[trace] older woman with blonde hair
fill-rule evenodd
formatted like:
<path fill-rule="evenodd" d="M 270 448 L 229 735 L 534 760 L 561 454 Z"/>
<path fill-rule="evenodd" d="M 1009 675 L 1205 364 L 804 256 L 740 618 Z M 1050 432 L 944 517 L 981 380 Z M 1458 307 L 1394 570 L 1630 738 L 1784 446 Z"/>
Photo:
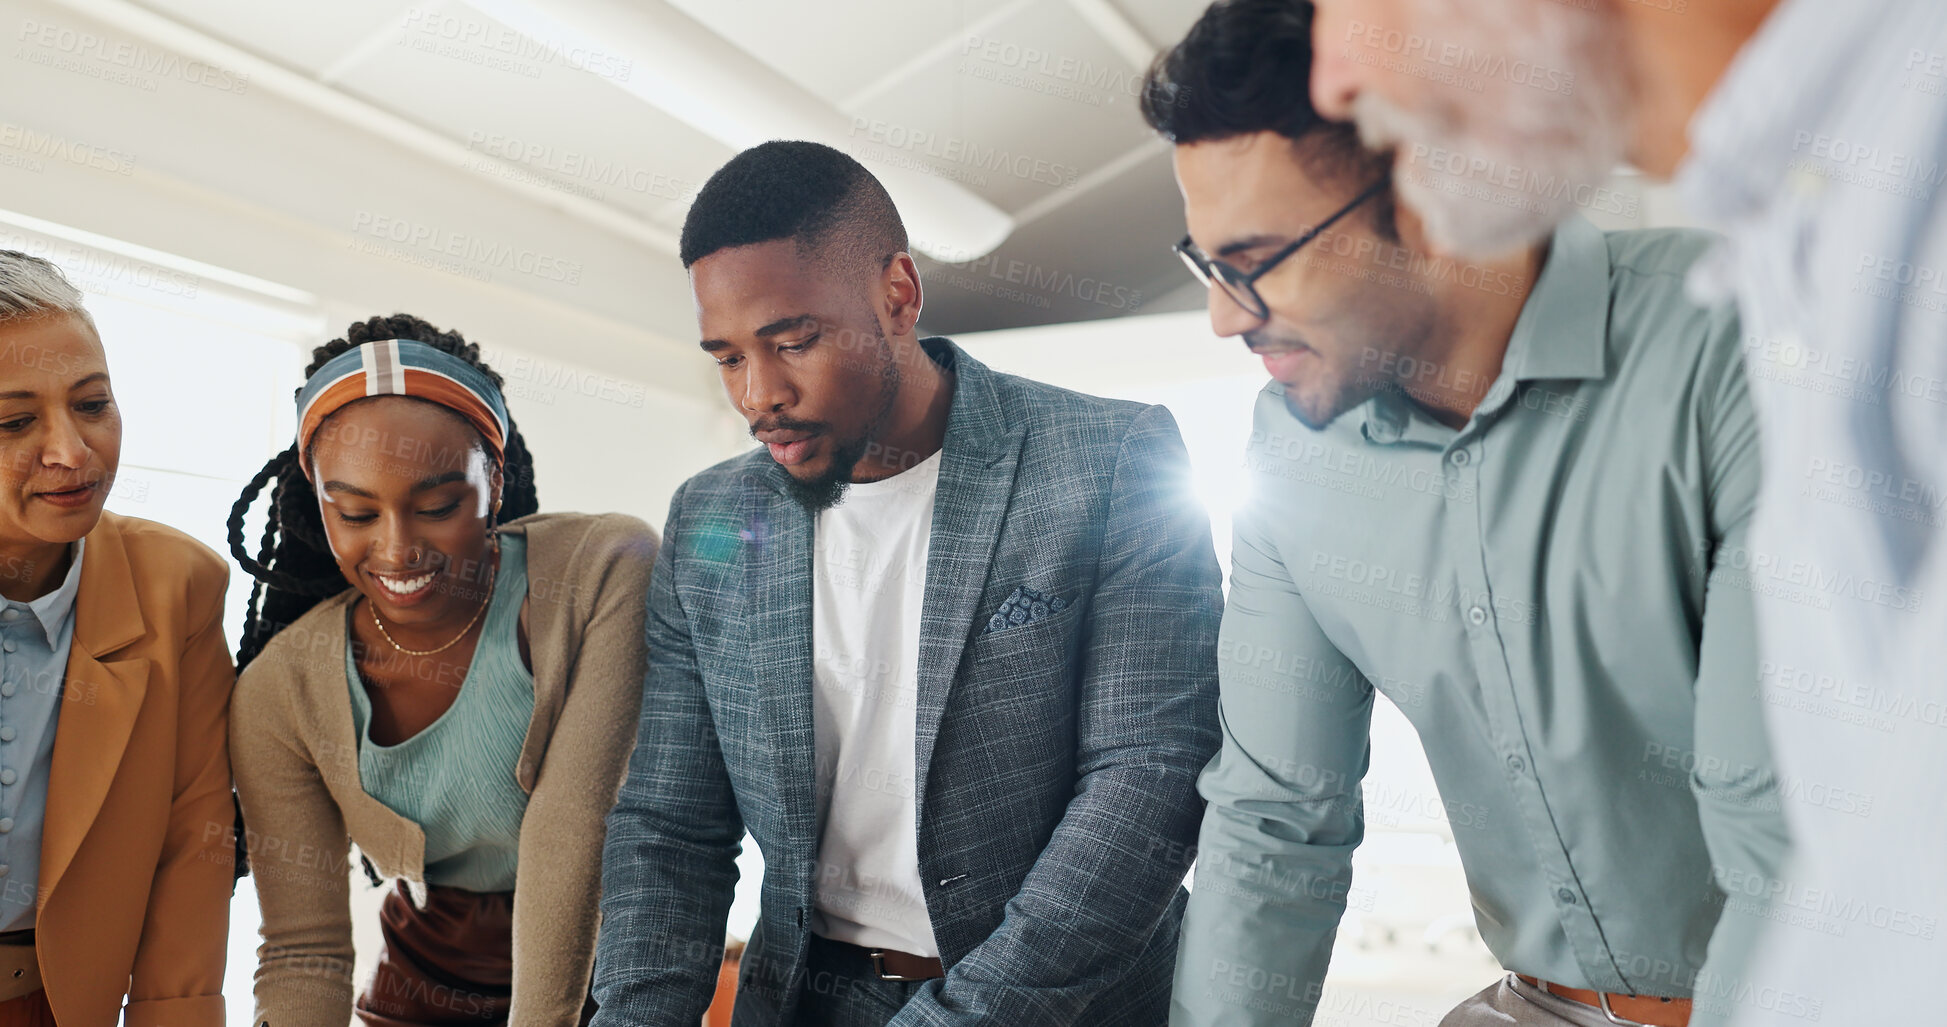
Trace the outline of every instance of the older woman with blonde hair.
<path fill-rule="evenodd" d="M 102 342 L 78 292 L 53 264 L 27 254 L 0 249 L 0 634 L 0 1027 L 112 1027 L 120 1017 L 128 1027 L 220 1027 L 229 902 L 233 878 L 232 804 L 226 718 L 234 674 L 220 623 L 228 569 L 216 555 L 179 531 L 102 509 L 118 469 L 122 429 Z"/>

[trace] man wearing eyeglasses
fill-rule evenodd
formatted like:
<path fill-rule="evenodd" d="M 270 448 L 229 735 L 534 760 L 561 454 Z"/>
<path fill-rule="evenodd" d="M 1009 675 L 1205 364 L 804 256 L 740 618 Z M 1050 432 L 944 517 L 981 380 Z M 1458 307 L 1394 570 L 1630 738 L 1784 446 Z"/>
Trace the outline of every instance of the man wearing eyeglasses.
<path fill-rule="evenodd" d="M 1150 73 L 1142 103 L 1149 124 L 1171 140 L 1190 233 L 1177 249 L 1208 288 L 1213 329 L 1259 352 L 1274 380 L 1260 393 L 1248 452 L 1255 494 L 1234 522 L 1232 583 L 1220 640 L 1223 747 L 1199 781 L 1208 804 L 1177 968 L 1171 1022 L 1179 1027 L 1312 1022 L 1366 823 L 1361 794 L 1375 691 L 1394 701 L 1419 731 L 1469 884 L 1479 931 L 1508 974 L 1450 1012 L 1399 1009 L 1410 1024 L 1686 1025 L 1721 952 L 1741 952 L 1784 852 L 1783 824 L 1754 690 L 1753 571 L 1743 541 L 1758 482 L 1756 438 L 1733 311 L 1688 304 L 1682 274 L 1709 238 L 1686 230 L 1603 232 L 1573 217 L 1542 246 L 1476 264 L 1431 256 L 1418 218 L 1393 203 L 1388 157 L 1364 152 L 1350 129 L 1320 119 L 1307 98 L 1312 5 L 1284 0 L 1224 0 Z"/>

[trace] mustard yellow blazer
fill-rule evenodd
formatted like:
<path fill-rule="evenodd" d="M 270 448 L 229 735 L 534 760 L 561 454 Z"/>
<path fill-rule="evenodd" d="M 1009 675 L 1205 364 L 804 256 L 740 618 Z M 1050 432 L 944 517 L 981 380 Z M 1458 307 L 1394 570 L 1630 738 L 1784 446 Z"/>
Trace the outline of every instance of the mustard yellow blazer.
<path fill-rule="evenodd" d="M 47 998 L 59 1027 L 114 1027 L 127 995 L 127 1027 L 221 1027 L 225 1019 L 222 988 L 233 872 L 231 774 L 227 747 L 227 716 L 235 669 L 221 627 L 228 567 L 214 552 L 173 528 L 106 513 L 87 539 L 75 609 L 74 629 L 53 753 L 40 863 L 36 943 Z"/>

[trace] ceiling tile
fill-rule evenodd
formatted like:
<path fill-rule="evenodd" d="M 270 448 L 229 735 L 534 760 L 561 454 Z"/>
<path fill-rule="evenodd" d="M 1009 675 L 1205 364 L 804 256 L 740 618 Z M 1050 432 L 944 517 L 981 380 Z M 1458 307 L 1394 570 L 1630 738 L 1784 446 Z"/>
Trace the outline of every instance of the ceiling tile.
<path fill-rule="evenodd" d="M 912 166 L 960 183 L 1009 212 L 1016 212 L 1063 190 L 1077 188 L 1084 176 L 1151 139 L 1135 103 L 1141 72 L 1121 57 L 1067 3 L 1042 3 L 1031 6 L 852 113 L 848 150 L 869 166 Z"/>
<path fill-rule="evenodd" d="M 909 55 L 953 37 L 961 26 L 977 21 L 993 4 L 968 0 L 847 0 L 841 3 L 808 3 L 803 0 L 668 0 L 672 5 L 834 105 L 904 62 Z"/>
<path fill-rule="evenodd" d="M 479 158 L 469 169 L 489 177 L 529 176 L 559 191 L 598 200 L 651 220 L 679 219 L 698 187 L 733 154 L 727 147 L 618 88 L 608 77 L 628 75 L 628 66 L 571 66 L 544 45 L 459 43 L 408 36 L 408 43 L 377 48 L 338 87 L 458 141 Z M 501 26 L 494 22 L 491 39 L 500 39 Z M 467 8 L 469 17 L 484 18 Z"/>

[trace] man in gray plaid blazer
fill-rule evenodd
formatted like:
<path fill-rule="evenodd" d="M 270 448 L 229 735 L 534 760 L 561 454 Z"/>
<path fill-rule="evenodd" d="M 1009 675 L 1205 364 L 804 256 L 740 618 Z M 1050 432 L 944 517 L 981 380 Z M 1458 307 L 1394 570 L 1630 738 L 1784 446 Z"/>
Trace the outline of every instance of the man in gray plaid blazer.
<path fill-rule="evenodd" d="M 649 669 L 635 754 L 608 828 L 595 989 L 598 1027 L 697 1024 L 714 990 L 741 839 L 747 829 L 766 857 L 760 920 L 743 959 L 733 1025 L 1161 1026 L 1165 1021 L 1188 863 L 1202 809 L 1194 780 L 1216 749 L 1216 642 L 1223 600 L 1206 517 L 1191 500 L 1186 450 L 1165 408 L 1093 398 L 992 371 L 947 340 L 916 338 L 920 283 L 890 198 L 852 158 L 813 143 L 769 143 L 741 154 L 711 179 L 694 204 L 682 237 L 705 342 L 761 449 L 692 477 L 673 498 L 648 602 Z"/>

